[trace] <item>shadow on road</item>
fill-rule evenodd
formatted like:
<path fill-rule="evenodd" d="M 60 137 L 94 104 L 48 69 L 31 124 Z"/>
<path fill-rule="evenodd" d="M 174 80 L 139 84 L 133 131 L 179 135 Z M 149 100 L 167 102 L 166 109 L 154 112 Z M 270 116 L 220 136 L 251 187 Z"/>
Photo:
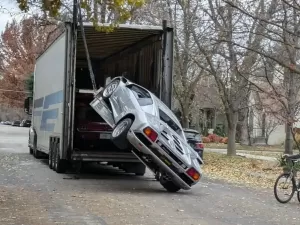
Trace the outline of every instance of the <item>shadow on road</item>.
<path fill-rule="evenodd" d="M 86 191 L 97 191 L 97 189 L 101 189 L 101 191 L 106 191 L 112 193 L 121 193 L 150 194 L 168 194 L 168 193 L 151 174 L 147 173 L 143 176 L 136 176 L 132 174 L 126 173 L 122 170 L 111 166 L 94 163 L 90 163 L 85 165 L 79 173 L 74 168 L 70 170 L 66 173 L 61 175 L 63 180 L 68 184 L 74 184 L 73 188 L 81 189 L 83 185 Z M 176 193 L 176 195 L 193 195 L 192 191 L 181 191 Z M 44 159 L 40 161 L 48 167 L 48 159 Z"/>

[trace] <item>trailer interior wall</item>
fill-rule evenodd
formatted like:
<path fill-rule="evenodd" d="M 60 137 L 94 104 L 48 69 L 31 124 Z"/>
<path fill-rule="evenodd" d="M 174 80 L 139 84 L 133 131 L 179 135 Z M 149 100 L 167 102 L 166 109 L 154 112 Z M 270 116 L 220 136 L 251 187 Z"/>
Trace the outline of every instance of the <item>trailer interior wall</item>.
<path fill-rule="evenodd" d="M 118 28 L 113 32 L 109 33 L 99 32 L 95 30 L 92 26 L 85 26 L 85 32 L 90 55 L 95 75 L 96 75 L 96 81 L 99 86 L 103 86 L 106 77 L 113 77 L 123 75 L 129 79 L 142 85 L 158 95 L 161 69 L 162 40 L 162 36 L 163 32 L 161 27 L 145 26 L 135 26 L 125 25 L 122 27 Z M 77 72 L 81 74 L 76 78 L 78 83 L 77 88 L 80 88 L 79 85 L 92 88 L 91 87 L 90 79 L 86 80 L 86 76 L 90 76 L 89 75 L 81 33 L 79 30 L 78 34 L 77 49 Z"/>
<path fill-rule="evenodd" d="M 107 77 L 113 77 L 123 75 L 129 79 L 144 86 L 159 96 L 159 74 L 161 74 L 160 56 L 162 53 L 161 49 L 162 43 L 161 44 L 162 27 L 144 27 L 127 26 L 118 28 L 112 33 L 97 32 L 93 26 L 85 26 L 85 35 L 90 56 L 92 63 L 93 69 L 98 87 L 103 86 Z M 101 142 L 95 140 L 95 143 L 83 141 L 79 139 L 80 135 L 76 133 L 81 127 L 82 121 L 88 121 L 88 123 L 101 122 L 97 120 L 91 122 L 91 118 L 97 118 L 100 116 L 91 116 L 92 112 L 96 113 L 89 104 L 93 100 L 93 95 L 90 97 L 84 97 L 82 94 L 76 92 L 74 108 L 75 108 L 74 123 L 75 138 L 73 143 L 74 149 L 79 149 L 82 151 L 100 150 L 101 152 L 110 151 L 121 151 L 103 139 Z M 87 64 L 86 54 L 83 43 L 81 31 L 79 30 L 77 35 L 76 70 L 75 81 L 77 89 L 92 89 L 92 85 Z"/>

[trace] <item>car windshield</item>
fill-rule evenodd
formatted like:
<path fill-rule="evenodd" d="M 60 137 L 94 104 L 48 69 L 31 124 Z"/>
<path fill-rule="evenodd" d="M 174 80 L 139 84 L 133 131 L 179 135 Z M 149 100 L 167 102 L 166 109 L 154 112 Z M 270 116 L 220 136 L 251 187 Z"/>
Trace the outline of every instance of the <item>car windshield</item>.
<path fill-rule="evenodd" d="M 190 139 L 195 140 L 201 142 L 201 138 L 200 134 L 195 132 L 191 132 L 185 131 L 185 135 L 187 139 Z"/>
<path fill-rule="evenodd" d="M 175 122 L 161 109 L 159 109 L 159 113 L 160 119 L 164 122 L 172 129 L 178 134 L 181 135 L 182 133 L 181 127 Z"/>
<path fill-rule="evenodd" d="M 130 88 L 136 98 L 140 106 L 145 106 L 152 105 L 153 103 L 150 93 L 143 89 L 135 85 L 132 85 L 128 86 L 129 90 Z"/>

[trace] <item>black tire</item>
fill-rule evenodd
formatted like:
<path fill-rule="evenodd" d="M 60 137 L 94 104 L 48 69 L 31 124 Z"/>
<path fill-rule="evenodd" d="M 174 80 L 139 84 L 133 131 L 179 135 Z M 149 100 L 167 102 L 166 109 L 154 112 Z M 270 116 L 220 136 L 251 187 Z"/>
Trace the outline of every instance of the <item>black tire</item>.
<path fill-rule="evenodd" d="M 119 85 L 120 81 L 121 80 L 117 79 L 113 81 L 106 86 L 103 91 L 102 96 L 104 100 L 107 100 L 117 88 Z"/>
<path fill-rule="evenodd" d="M 33 149 L 31 148 L 29 148 L 29 154 L 33 155 L 31 154 L 33 154 Z"/>
<path fill-rule="evenodd" d="M 293 187 L 292 186 L 292 191 L 288 198 L 285 200 L 280 199 L 280 198 L 277 192 L 277 187 L 280 179 L 283 178 L 289 178 L 290 176 L 290 174 L 288 173 L 284 173 L 280 175 L 279 175 L 275 182 L 274 187 L 274 194 L 277 201 L 284 204 L 284 203 L 288 203 L 292 198 L 294 194 L 295 190 L 294 189 L 295 185 L 295 181 L 293 177 L 292 179 L 292 183 Z"/>
<path fill-rule="evenodd" d="M 67 169 L 67 165 L 66 160 L 64 160 L 60 159 L 59 143 L 56 143 L 55 153 L 54 170 L 58 173 L 65 173 Z"/>
<path fill-rule="evenodd" d="M 53 144 L 51 141 L 50 146 L 48 157 L 48 164 L 50 169 L 54 168 L 52 167 L 53 163 L 53 157 L 52 159 L 53 151 Z"/>
<path fill-rule="evenodd" d="M 160 184 L 169 192 L 173 193 L 178 192 L 181 188 L 179 187 L 171 181 L 169 180 L 165 180 L 163 176 L 160 176 Z"/>
<path fill-rule="evenodd" d="M 157 172 L 155 175 L 155 179 L 158 181 L 160 181 L 160 172 Z"/>
<path fill-rule="evenodd" d="M 33 152 L 33 156 L 37 159 L 41 159 L 42 157 L 42 153 L 38 150 L 36 149 L 38 148 L 34 147 Z"/>
<path fill-rule="evenodd" d="M 55 163 L 56 157 L 55 158 L 56 154 L 57 143 L 53 143 L 52 145 L 51 154 L 51 170 L 52 168 L 55 172 L 56 169 L 55 168 L 56 161 Z"/>
<path fill-rule="evenodd" d="M 146 172 L 146 166 L 142 163 L 137 163 L 137 164 L 134 169 L 135 171 L 135 175 L 138 176 L 144 176 L 144 175 Z"/>
<path fill-rule="evenodd" d="M 129 143 L 127 139 L 127 134 L 132 124 L 133 120 L 130 118 L 126 118 L 119 121 L 119 122 L 114 129 L 112 133 L 112 141 L 119 149 L 123 150 L 128 148 L 129 144 Z"/>

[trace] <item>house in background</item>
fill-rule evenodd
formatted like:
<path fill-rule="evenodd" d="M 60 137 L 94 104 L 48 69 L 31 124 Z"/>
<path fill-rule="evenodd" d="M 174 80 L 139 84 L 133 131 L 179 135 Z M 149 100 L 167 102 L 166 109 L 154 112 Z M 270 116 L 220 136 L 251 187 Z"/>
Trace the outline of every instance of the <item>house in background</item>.
<path fill-rule="evenodd" d="M 216 127 L 224 133 L 228 132 L 227 131 L 227 124 L 226 119 L 219 96 L 218 91 L 215 85 L 214 78 L 209 76 L 205 77 L 199 82 L 195 92 L 195 96 L 194 101 L 191 107 L 190 118 L 190 122 L 189 127 L 197 130 L 201 132 L 202 134 L 207 135 L 209 130 L 216 130 Z M 178 100 L 174 99 L 173 110 L 181 122 L 180 104 Z"/>
<path fill-rule="evenodd" d="M 249 106 L 249 115 L 248 120 L 250 137 L 253 144 L 261 145 L 265 144 L 272 145 L 283 145 L 285 138 L 285 124 L 283 116 L 283 111 L 279 103 L 274 99 L 270 98 L 267 94 L 255 91 L 252 91 L 250 95 Z"/>

